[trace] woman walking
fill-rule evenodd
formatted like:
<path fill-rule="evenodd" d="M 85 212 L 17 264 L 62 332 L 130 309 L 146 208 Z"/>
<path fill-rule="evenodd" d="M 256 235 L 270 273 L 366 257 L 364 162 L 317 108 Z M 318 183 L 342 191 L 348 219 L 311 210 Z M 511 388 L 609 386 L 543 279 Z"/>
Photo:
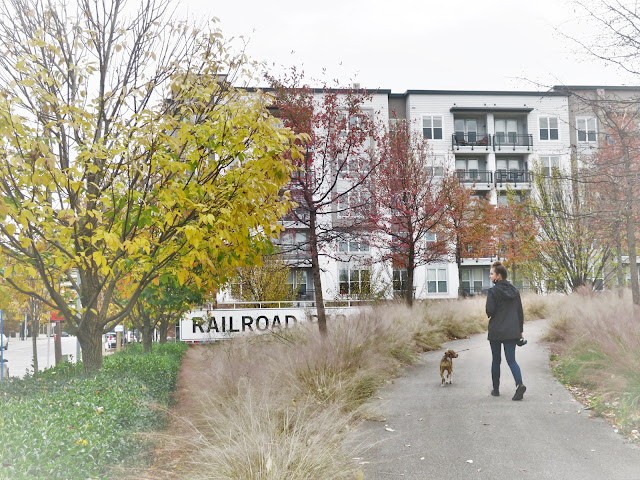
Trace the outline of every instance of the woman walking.
<path fill-rule="evenodd" d="M 492 365 L 491 370 L 493 385 L 492 396 L 499 396 L 501 351 L 504 347 L 505 357 L 513 375 L 516 386 L 516 392 L 511 400 L 522 400 L 526 388 L 522 380 L 521 370 L 515 359 L 515 352 L 517 343 L 523 336 L 524 315 L 519 291 L 512 284 L 507 281 L 507 270 L 501 262 L 494 262 L 490 271 L 490 278 L 494 285 L 488 292 L 486 304 L 486 313 L 490 319 L 488 329 L 488 338 L 492 352 Z"/>

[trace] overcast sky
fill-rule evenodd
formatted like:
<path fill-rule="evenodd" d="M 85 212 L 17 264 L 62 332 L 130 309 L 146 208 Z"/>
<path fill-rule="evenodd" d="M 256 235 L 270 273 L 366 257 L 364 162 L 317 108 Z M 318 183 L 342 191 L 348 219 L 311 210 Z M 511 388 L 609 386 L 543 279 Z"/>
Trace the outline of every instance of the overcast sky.
<path fill-rule="evenodd" d="M 494 90 L 542 90 L 551 85 L 629 85 L 640 83 L 579 53 L 579 48 L 560 34 L 557 30 L 584 38 L 595 33 L 585 20 L 585 13 L 566 0 L 390 0 L 325 0 L 318 2 L 299 0 L 246 0 L 240 1 L 182 0 L 190 15 L 201 18 L 208 15 L 218 17 L 225 38 L 243 36 L 249 41 L 247 52 L 252 59 L 267 61 L 277 67 L 296 65 L 303 68 L 308 76 L 320 78 L 325 68 L 329 79 L 338 78 L 342 85 L 358 81 L 363 87 L 390 89 L 398 94 L 410 89 Z"/>

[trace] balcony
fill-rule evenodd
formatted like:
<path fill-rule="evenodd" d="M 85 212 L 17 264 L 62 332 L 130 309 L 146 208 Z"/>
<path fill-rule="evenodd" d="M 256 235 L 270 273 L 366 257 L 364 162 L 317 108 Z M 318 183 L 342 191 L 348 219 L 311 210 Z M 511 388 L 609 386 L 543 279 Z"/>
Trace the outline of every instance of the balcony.
<path fill-rule="evenodd" d="M 477 189 L 483 189 L 486 184 L 486 189 L 490 189 L 493 182 L 493 172 L 485 170 L 470 169 L 466 170 L 456 170 L 456 175 L 460 183 L 470 184 L 474 184 Z"/>
<path fill-rule="evenodd" d="M 472 132 L 467 133 L 457 132 L 452 135 L 452 148 L 459 150 L 461 146 L 466 149 L 473 150 L 477 148 L 488 150 L 491 145 L 491 139 L 489 135 L 484 133 Z"/>
<path fill-rule="evenodd" d="M 495 173 L 495 182 L 496 186 L 501 187 L 507 184 L 516 188 L 530 187 L 533 180 L 533 173 L 526 170 L 497 169 Z"/>
<path fill-rule="evenodd" d="M 516 149 L 520 150 L 525 148 L 528 152 L 533 146 L 533 139 L 531 134 L 502 133 L 493 134 L 493 149 L 499 151 L 503 149 L 510 148 L 515 151 Z"/>

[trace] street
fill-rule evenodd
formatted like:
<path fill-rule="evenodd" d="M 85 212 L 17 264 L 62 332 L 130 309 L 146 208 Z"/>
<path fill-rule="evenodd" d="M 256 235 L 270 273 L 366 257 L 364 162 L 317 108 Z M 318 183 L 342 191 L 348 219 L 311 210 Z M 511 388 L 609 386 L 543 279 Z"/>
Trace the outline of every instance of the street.
<path fill-rule="evenodd" d="M 501 397 L 491 397 L 491 354 L 485 333 L 444 344 L 442 350 L 424 354 L 420 363 L 408 369 L 404 375 L 380 390 L 368 405 L 385 421 L 365 421 L 351 434 L 350 445 L 367 479 L 474 479 L 508 480 L 522 478 L 541 480 L 640 480 L 640 448 L 629 443 L 601 418 L 593 418 L 550 373 L 548 347 L 539 340 L 547 322 L 541 319 L 525 324 L 525 334 L 529 344 L 517 349 L 517 360 L 521 367 L 527 390 L 522 401 L 511 401 L 515 386 L 509 369 L 503 359 Z M 442 352 L 446 347 L 461 352 L 454 361 L 453 383 L 442 388 L 438 368 Z"/>
<path fill-rule="evenodd" d="M 33 356 L 32 337 L 22 341 L 18 337 L 9 339 L 8 349 L 3 351 L 4 359 L 8 360 L 9 376 L 23 377 L 27 370 L 31 373 L 33 372 L 32 362 Z M 41 335 L 37 339 L 38 362 L 40 371 L 55 364 L 54 349 L 54 338 Z M 76 336 L 61 337 L 62 351 L 62 355 L 71 355 L 72 361 L 76 361 Z"/>

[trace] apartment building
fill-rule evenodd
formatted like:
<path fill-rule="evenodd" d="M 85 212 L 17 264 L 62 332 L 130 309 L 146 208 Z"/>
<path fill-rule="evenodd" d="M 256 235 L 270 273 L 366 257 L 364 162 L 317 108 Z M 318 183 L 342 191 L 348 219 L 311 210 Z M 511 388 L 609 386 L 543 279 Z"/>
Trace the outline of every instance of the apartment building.
<path fill-rule="evenodd" d="M 616 142 L 616 125 L 623 125 L 627 122 L 622 118 L 616 118 L 615 112 L 625 111 L 635 117 L 640 101 L 640 86 L 615 86 L 562 85 L 553 87 L 553 91 L 568 94 L 568 111 L 570 152 L 576 162 L 576 168 L 582 168 L 585 161 L 599 149 Z M 616 286 L 615 274 L 610 261 L 601 276 L 594 280 L 597 288 Z M 630 282 L 629 257 L 625 255 L 620 258 L 624 271 L 623 276 L 627 286 Z M 638 272 L 640 277 L 640 258 Z"/>
<path fill-rule="evenodd" d="M 479 91 L 409 90 L 401 94 L 384 91 L 376 92 L 367 108 L 385 122 L 398 118 L 405 119 L 428 140 L 437 161 L 456 171 L 459 181 L 473 189 L 476 195 L 488 198 L 493 205 L 505 202 L 508 187 L 523 199 L 532 192 L 532 172 L 538 164 L 547 169 L 568 166 L 576 137 L 582 138 L 584 132 L 587 144 L 592 137 L 592 121 L 569 109 L 570 91 L 555 89 L 547 92 L 521 91 Z M 324 300 L 359 298 L 381 292 L 390 297 L 396 289 L 413 288 L 415 299 L 440 298 L 456 298 L 461 293 L 478 294 L 490 288 L 489 273 L 490 265 L 497 257 L 465 259 L 461 267 L 460 277 L 454 258 L 446 257 L 439 262 L 419 267 L 414 273 L 414 285 L 406 286 L 406 272 L 395 270 L 391 264 L 371 263 L 378 255 L 374 248 L 357 238 L 343 239 L 335 242 L 321 258 L 321 270 Z M 291 271 L 289 282 L 300 300 L 314 300 L 310 253 L 306 244 L 307 234 L 305 222 L 296 222 L 293 215 L 284 219 L 285 230 L 281 239 Z M 335 215 L 326 215 L 322 221 L 330 223 L 340 219 Z M 348 188 L 348 178 L 338 182 L 337 189 Z"/>

